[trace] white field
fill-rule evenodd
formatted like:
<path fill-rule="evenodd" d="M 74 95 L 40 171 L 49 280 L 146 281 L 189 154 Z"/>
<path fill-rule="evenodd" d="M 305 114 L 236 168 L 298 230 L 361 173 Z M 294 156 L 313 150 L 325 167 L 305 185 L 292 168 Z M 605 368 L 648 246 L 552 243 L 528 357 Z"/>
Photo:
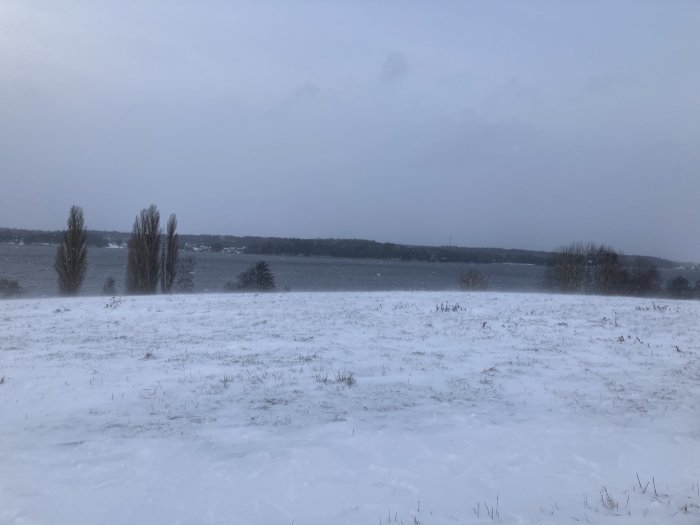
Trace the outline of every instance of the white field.
<path fill-rule="evenodd" d="M 700 303 L 575 296 L 401 292 L 397 293 L 312 293 L 125 297 L 121 303 L 105 298 L 16 300 L 0 302 L 0 524 L 404 524 L 535 523 L 700 524 Z M 435 311 L 445 301 L 463 307 L 457 311 Z M 351 372 L 357 383 L 350 386 L 335 379 Z"/>

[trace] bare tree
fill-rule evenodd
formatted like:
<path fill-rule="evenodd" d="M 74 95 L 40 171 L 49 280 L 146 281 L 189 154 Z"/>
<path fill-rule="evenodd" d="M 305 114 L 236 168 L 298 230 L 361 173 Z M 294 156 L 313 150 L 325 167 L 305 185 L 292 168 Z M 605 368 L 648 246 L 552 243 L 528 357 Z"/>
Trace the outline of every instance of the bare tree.
<path fill-rule="evenodd" d="M 459 276 L 459 283 L 461 289 L 468 290 L 484 290 L 488 288 L 489 282 L 489 278 L 476 269 L 469 269 L 461 272 Z"/>
<path fill-rule="evenodd" d="M 87 268 L 87 249 L 85 245 L 86 234 L 82 208 L 73 205 L 70 210 L 67 222 L 68 229 L 64 232 L 63 239 L 57 250 L 54 267 L 58 275 L 58 284 L 60 292 L 65 295 L 76 295 L 84 280 Z"/>
<path fill-rule="evenodd" d="M 167 232 L 166 243 L 163 245 L 161 255 L 161 291 L 164 293 L 170 293 L 174 283 L 178 269 L 179 249 L 179 241 L 178 236 L 175 232 L 177 227 L 177 220 L 175 214 L 171 214 L 167 224 Z"/>
<path fill-rule="evenodd" d="M 545 271 L 545 277 L 546 285 L 552 289 L 564 292 L 573 292 L 580 291 L 583 286 L 587 283 L 590 251 L 590 246 L 580 242 L 575 242 L 566 246 L 562 246 L 552 254 Z"/>
<path fill-rule="evenodd" d="M 151 294 L 156 292 L 160 273 L 160 244 L 161 240 L 160 215 L 156 206 L 152 204 L 149 208 L 141 210 L 140 215 L 136 217 L 131 236 L 128 243 L 128 251 L 126 285 L 127 293 L 142 293 Z"/>
<path fill-rule="evenodd" d="M 13 297 L 21 295 L 23 291 L 21 287 L 16 280 L 0 279 L 0 298 L 6 298 Z"/>
<path fill-rule="evenodd" d="M 629 270 L 626 284 L 626 292 L 632 295 L 642 295 L 640 296 L 659 294 L 661 293 L 661 278 L 657 267 L 648 260 L 644 258 L 638 257 L 635 262 L 634 266 Z"/>
<path fill-rule="evenodd" d="M 588 260 L 591 261 L 594 271 L 594 276 L 595 290 L 600 293 L 607 294 L 622 293 L 625 276 L 620 259 L 620 254 L 610 247 L 602 245 L 597 248 L 593 247 L 588 256 Z"/>

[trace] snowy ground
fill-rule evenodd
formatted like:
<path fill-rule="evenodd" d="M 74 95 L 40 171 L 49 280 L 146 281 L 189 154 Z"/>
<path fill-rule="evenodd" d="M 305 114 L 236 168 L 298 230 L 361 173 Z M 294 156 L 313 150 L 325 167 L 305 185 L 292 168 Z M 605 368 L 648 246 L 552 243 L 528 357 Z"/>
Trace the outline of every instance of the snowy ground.
<path fill-rule="evenodd" d="M 340 293 L 55 299 L 0 301 L 0 524 L 176 523 L 306 524 L 631 523 L 700 523 L 700 303 L 572 296 L 403 292 L 399 293 Z M 446 302 L 460 308 L 435 309 Z"/>

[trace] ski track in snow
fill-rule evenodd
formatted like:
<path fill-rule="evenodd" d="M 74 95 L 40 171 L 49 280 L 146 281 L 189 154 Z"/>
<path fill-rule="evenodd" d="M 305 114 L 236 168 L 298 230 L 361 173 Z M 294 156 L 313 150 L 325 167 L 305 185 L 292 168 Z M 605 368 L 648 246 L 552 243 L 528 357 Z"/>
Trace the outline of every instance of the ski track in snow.
<path fill-rule="evenodd" d="M 0 302 L 0 524 L 154 523 L 331 524 L 600 523 L 700 523 L 700 302 L 537 294 L 408 292 L 251 294 L 18 300 Z"/>

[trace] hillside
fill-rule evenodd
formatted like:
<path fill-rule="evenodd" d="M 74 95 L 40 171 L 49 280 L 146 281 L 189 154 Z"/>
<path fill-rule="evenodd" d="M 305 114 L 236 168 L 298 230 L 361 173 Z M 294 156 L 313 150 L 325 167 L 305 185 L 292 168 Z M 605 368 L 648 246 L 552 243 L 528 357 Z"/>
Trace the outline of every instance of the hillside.
<path fill-rule="evenodd" d="M 0 338 L 0 467 L 0 523 L 103 523 L 424 524 L 504 523 L 695 524 L 700 518 L 700 325 L 700 303 L 575 296 L 397 292 L 178 296 L 21 300 L 0 302 L 4 338 Z"/>
<path fill-rule="evenodd" d="M 291 255 L 378 259 L 392 259 L 443 262 L 486 263 L 509 263 L 545 265 L 550 256 L 551 252 L 519 249 L 407 245 L 358 239 L 308 239 L 269 237 L 214 235 L 203 234 L 199 235 L 180 234 L 181 243 L 190 249 L 200 249 L 216 251 L 235 250 L 244 253 L 262 255 Z M 61 241 L 62 231 L 46 231 L 0 228 L 0 242 L 22 242 L 26 244 L 40 243 L 57 244 Z M 125 244 L 130 234 L 124 232 L 104 231 L 88 231 L 87 246 L 106 246 L 111 243 L 116 244 Z M 641 256 L 647 263 L 655 265 L 660 268 L 671 268 L 690 265 L 656 257 Z M 623 258 L 629 265 L 640 256 L 630 255 Z"/>

